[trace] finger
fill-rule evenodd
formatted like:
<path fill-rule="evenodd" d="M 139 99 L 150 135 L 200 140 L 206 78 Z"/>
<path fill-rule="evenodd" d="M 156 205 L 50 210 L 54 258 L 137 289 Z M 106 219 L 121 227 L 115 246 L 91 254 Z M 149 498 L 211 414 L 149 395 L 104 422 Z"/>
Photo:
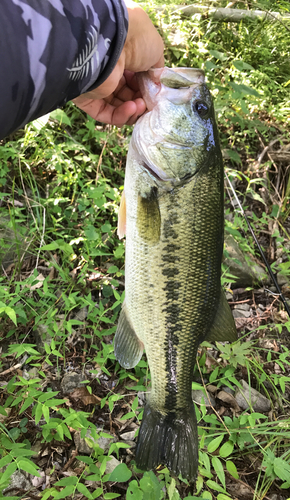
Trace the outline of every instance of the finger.
<path fill-rule="evenodd" d="M 136 73 L 128 70 L 124 70 L 124 75 L 127 85 L 135 91 L 138 92 L 140 89 Z"/>
<path fill-rule="evenodd" d="M 112 120 L 112 124 L 117 126 L 121 126 L 125 124 L 131 125 L 135 123 L 139 116 L 141 116 L 146 110 L 146 105 L 143 99 L 139 98 L 134 101 L 129 101 L 124 103 L 120 106 L 115 108 L 113 112 Z M 134 104 L 135 108 L 131 105 Z"/>
<path fill-rule="evenodd" d="M 77 97 L 74 101 L 77 106 L 97 121 L 114 125 L 121 127 L 125 124 L 131 124 L 135 123 L 138 117 L 144 113 L 146 109 L 146 105 L 143 99 L 139 98 L 134 101 L 129 101 L 116 106 L 104 100 L 97 100 L 89 99 L 80 101 Z"/>

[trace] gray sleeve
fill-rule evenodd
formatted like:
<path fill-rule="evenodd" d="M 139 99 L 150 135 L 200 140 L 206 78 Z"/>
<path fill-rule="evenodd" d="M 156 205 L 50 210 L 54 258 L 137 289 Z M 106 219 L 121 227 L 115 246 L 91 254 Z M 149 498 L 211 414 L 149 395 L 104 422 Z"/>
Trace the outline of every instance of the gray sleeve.
<path fill-rule="evenodd" d="M 117 62 L 125 42 L 128 26 L 127 10 L 122 0 L 1 0 L 0 27 L 0 139 L 34 119 L 64 104 L 69 100 L 92 88 L 99 86 L 111 73 Z"/>

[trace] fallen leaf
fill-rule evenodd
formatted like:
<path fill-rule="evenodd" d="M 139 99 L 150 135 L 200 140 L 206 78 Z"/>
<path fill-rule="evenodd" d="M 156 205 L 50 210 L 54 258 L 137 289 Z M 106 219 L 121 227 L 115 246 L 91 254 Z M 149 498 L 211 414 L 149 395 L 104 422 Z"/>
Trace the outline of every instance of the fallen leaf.
<path fill-rule="evenodd" d="M 100 403 L 101 399 L 101 398 L 93 394 L 90 394 L 87 388 L 85 387 L 79 387 L 81 388 L 77 388 L 68 396 L 72 399 L 77 400 L 81 400 L 84 405 L 95 404 Z M 108 404 L 107 401 L 106 404 Z"/>
<path fill-rule="evenodd" d="M 236 411 L 241 411 L 241 410 L 233 395 L 230 394 L 225 391 L 221 390 L 217 395 L 218 398 L 224 402 L 230 405 Z"/>

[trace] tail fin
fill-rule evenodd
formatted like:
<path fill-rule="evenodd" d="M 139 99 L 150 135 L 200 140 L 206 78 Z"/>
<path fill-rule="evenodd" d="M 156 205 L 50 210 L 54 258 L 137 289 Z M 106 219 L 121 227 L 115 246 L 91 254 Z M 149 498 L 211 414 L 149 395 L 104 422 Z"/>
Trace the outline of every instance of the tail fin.
<path fill-rule="evenodd" d="M 179 475 L 190 480 L 195 480 L 197 474 L 198 464 L 198 443 L 197 424 L 194 404 L 192 403 L 189 407 L 166 413 L 166 414 L 153 409 L 148 402 L 145 408 L 137 442 L 136 453 L 136 466 L 142 470 L 149 470 L 154 468 L 161 464 L 166 465 L 174 474 Z"/>

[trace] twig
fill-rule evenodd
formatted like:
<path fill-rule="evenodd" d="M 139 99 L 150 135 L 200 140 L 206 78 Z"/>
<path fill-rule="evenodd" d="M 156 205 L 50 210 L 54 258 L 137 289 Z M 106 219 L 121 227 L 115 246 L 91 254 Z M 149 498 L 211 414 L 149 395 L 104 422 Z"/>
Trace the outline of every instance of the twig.
<path fill-rule="evenodd" d="M 72 455 L 68 461 L 63 468 L 61 472 L 63 472 L 67 471 L 67 470 L 73 462 L 78 454 L 79 453 L 78 449 L 72 451 Z"/>
<path fill-rule="evenodd" d="M 210 397 L 207 390 L 200 367 L 198 360 L 197 359 L 197 364 L 200 375 L 202 382 L 204 388 L 211 408 L 214 412 L 222 424 L 229 435 L 231 435 L 230 431 L 229 430 L 223 420 L 219 414 L 215 409 L 211 403 Z"/>
<path fill-rule="evenodd" d="M 106 139 L 103 146 L 101 153 L 99 157 L 99 160 L 97 166 L 96 179 L 96 183 L 97 185 L 99 170 L 100 166 L 102 162 L 102 160 L 103 154 L 109 139 L 111 134 L 109 134 L 106 138 Z"/>
<path fill-rule="evenodd" d="M 0 372 L 0 377 L 1 377 L 10 373 L 13 371 L 17 370 L 19 368 L 25 364 L 27 357 L 25 360 L 17 364 L 2 372 Z"/>
<path fill-rule="evenodd" d="M 43 209 L 43 228 L 42 232 L 41 239 L 38 251 L 37 256 L 35 267 L 35 269 L 37 269 L 40 255 L 41 247 L 43 246 L 44 238 L 45 228 L 46 214 L 46 210 L 44 206 Z M 32 271 L 31 276 L 33 273 Z"/>
<path fill-rule="evenodd" d="M 280 141 L 280 138 L 283 136 L 280 136 L 277 138 L 271 141 L 268 146 L 265 146 L 262 141 L 259 134 L 258 133 L 260 141 L 263 144 L 264 148 L 262 152 L 259 156 L 257 163 L 255 164 L 255 168 L 259 168 L 263 159 L 263 158 L 270 148 L 276 143 Z M 257 130 L 256 131 L 257 133 Z"/>

